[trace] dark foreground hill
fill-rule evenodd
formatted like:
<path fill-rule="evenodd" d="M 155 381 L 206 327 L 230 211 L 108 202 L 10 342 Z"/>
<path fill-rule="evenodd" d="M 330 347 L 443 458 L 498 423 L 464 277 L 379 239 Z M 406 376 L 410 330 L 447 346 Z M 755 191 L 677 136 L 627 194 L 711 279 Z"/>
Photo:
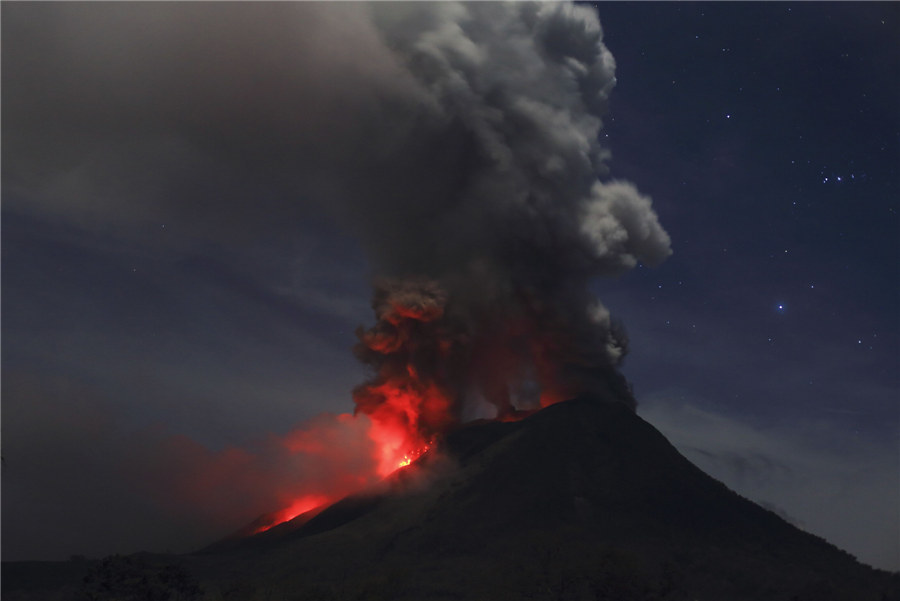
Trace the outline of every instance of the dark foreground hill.
<path fill-rule="evenodd" d="M 774 514 L 737 495 L 689 463 L 659 432 L 621 404 L 583 397 L 555 405 L 519 422 L 474 423 L 449 435 L 437 451 L 392 476 L 377 489 L 347 498 L 320 513 L 239 541 L 227 541 L 190 556 L 147 559 L 150 564 L 174 563 L 198 580 L 208 599 L 337 600 L 349 599 L 460 600 L 740 600 L 879 601 L 900 599 L 900 576 L 871 569 L 821 539 L 798 530 Z M 4 572 L 4 599 L 7 595 L 6 575 L 17 576 L 9 565 Z"/>

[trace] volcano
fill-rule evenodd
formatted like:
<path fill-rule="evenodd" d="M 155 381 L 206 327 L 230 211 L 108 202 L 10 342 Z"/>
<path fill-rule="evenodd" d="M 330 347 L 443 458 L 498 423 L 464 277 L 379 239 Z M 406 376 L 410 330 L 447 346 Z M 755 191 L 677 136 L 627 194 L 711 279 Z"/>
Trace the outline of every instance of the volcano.
<path fill-rule="evenodd" d="M 826 541 L 797 529 L 773 513 L 738 495 L 691 464 L 652 426 L 636 415 L 626 404 L 594 395 L 557 403 L 517 422 L 473 422 L 447 435 L 435 449 L 383 481 L 378 488 L 349 497 L 311 516 L 305 515 L 255 536 L 214 546 L 187 561 L 202 580 L 215 583 L 226 564 L 233 579 L 297 599 L 615 599 L 818 600 L 899 598 L 898 577 L 866 567 Z"/>
<path fill-rule="evenodd" d="M 900 575 L 873 570 L 825 541 L 791 525 L 778 516 L 738 495 L 691 464 L 655 429 L 624 403 L 588 394 L 547 407 L 519 421 L 474 421 L 448 434 L 432 450 L 372 488 L 255 535 L 223 541 L 192 555 L 164 558 L 195 575 L 207 593 L 230 599 L 398 599 L 422 601 L 459 599 L 684 600 L 900 600 Z"/>

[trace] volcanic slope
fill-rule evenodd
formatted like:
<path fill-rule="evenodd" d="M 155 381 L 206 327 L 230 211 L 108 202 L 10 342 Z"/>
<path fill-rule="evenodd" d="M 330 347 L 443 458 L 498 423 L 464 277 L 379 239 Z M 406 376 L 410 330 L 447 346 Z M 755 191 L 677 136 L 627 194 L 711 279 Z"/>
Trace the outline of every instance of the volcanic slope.
<path fill-rule="evenodd" d="M 869 600 L 900 599 L 899 575 L 873 570 L 818 537 L 802 532 L 773 513 L 737 495 L 690 463 L 655 429 L 622 403 L 584 396 L 546 408 L 519 422 L 475 422 L 450 434 L 439 447 L 384 481 L 379 489 L 346 498 L 311 518 L 306 516 L 240 542 L 211 548 L 188 559 L 189 568 L 203 581 L 207 591 L 244 590 L 247 598 L 334 599 L 405 599 L 422 601 L 451 599 L 644 600 L 652 599 L 741 600 Z"/>

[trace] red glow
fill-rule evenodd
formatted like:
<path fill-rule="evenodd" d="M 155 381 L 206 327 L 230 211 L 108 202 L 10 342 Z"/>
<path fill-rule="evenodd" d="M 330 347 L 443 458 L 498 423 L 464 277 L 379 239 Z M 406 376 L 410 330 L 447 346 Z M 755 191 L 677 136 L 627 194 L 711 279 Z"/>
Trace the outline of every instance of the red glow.
<path fill-rule="evenodd" d="M 371 386 L 366 390 L 366 394 L 376 396 L 380 401 L 369 414 L 372 424 L 368 433 L 376 448 L 377 474 L 383 477 L 408 464 L 424 452 L 433 441 L 422 431 L 429 422 L 440 422 L 449 413 L 450 401 L 436 386 L 426 386 L 412 377 L 401 379 L 394 379 L 376 386 Z"/>
<path fill-rule="evenodd" d="M 458 424 L 461 383 L 472 386 L 497 408 L 497 420 L 513 421 L 525 418 L 538 407 L 525 411 L 514 406 L 510 385 L 525 378 L 539 384 L 539 404 L 542 408 L 573 396 L 561 382 L 560 362 L 568 343 L 557 335 L 542 333 L 535 320 L 521 316 L 508 316 L 491 323 L 477 339 L 470 338 L 445 312 L 446 296 L 428 283 L 412 281 L 377 288 L 374 304 L 378 321 L 371 329 L 358 331 L 359 342 L 354 350 L 358 358 L 373 369 L 373 377 L 354 391 L 355 415 L 344 414 L 335 420 L 291 434 L 283 442 L 290 452 L 314 457 L 324 465 L 334 465 L 336 469 L 325 468 L 319 487 L 305 487 L 305 494 L 271 518 L 271 523 L 257 531 L 264 531 L 319 505 L 333 502 L 358 489 L 413 463 L 433 446 L 436 439 Z M 333 461 L 348 444 L 345 433 L 369 439 L 365 449 L 362 463 L 352 464 Z M 353 464 L 353 474 L 341 471 Z"/>
<path fill-rule="evenodd" d="M 429 450 L 429 445 L 416 450 L 411 451 L 403 456 L 398 464 L 398 469 L 409 465 L 418 458 Z"/>
<path fill-rule="evenodd" d="M 291 520 L 302 514 L 327 504 L 334 500 L 322 495 L 306 495 L 294 501 L 290 506 L 271 515 L 271 522 L 260 527 L 252 533 L 255 534 L 266 531 L 277 525 Z"/>
<path fill-rule="evenodd" d="M 412 463 L 428 450 L 439 425 L 452 423 L 450 416 L 451 399 L 436 384 L 423 382 L 414 368 L 410 366 L 400 374 L 377 384 L 372 384 L 357 391 L 357 402 L 365 398 L 369 403 L 366 414 L 354 416 L 343 414 L 330 421 L 323 421 L 312 428 L 293 432 L 283 440 L 283 446 L 293 453 L 315 457 L 324 463 L 340 454 L 346 442 L 341 438 L 350 432 L 361 432 L 356 426 L 362 426 L 372 444 L 368 446 L 370 457 L 363 463 L 365 469 L 354 474 L 331 472 L 318 489 L 327 494 L 307 494 L 298 498 L 286 508 L 271 515 L 265 525 L 257 529 L 254 533 L 262 532 L 314 508 L 332 503 L 349 494 Z"/>
<path fill-rule="evenodd" d="M 368 436 L 375 445 L 372 445 L 374 474 L 359 479 L 357 488 L 362 488 L 366 483 L 388 475 L 401 468 L 409 465 L 429 450 L 430 444 L 423 441 L 415 435 L 415 430 L 408 430 L 408 424 L 402 420 L 397 420 L 397 411 L 410 410 L 415 405 L 428 404 L 409 392 L 393 391 L 388 395 L 395 401 L 392 408 L 372 417 L 368 431 Z M 277 525 L 289 521 L 302 514 L 335 502 L 354 490 L 338 484 L 347 480 L 344 474 L 334 474 L 333 479 L 338 495 L 310 494 L 299 497 L 287 507 L 269 516 L 266 524 L 256 529 L 253 534 L 266 531 Z M 323 456 L 329 454 L 329 448 L 319 440 L 309 436 L 309 432 L 299 432 L 286 441 L 286 445 L 294 451 Z M 331 452 L 339 450 L 332 446 Z"/>
<path fill-rule="evenodd" d="M 445 298 L 427 285 L 411 284 L 386 293 L 383 301 L 378 301 L 377 312 L 378 321 L 373 328 L 359 333 L 360 341 L 356 349 L 357 355 L 376 370 L 375 376 L 367 383 L 354 391 L 356 411 L 369 417 L 371 424 L 368 435 L 375 445 L 376 474 L 383 477 L 410 463 L 427 450 L 436 436 L 446 431 L 457 421 L 452 411 L 453 400 L 446 384 L 446 366 L 453 347 L 452 338 L 443 320 Z"/>
<path fill-rule="evenodd" d="M 495 409 L 494 420 L 516 421 L 579 392 L 579 382 L 571 377 L 572 368 L 590 369 L 564 324 L 556 324 L 537 302 L 526 299 L 522 308 L 498 314 L 486 300 L 483 313 L 456 312 L 437 283 L 412 279 L 379 283 L 372 302 L 378 319 L 372 328 L 359 330 L 354 353 L 371 371 L 371 378 L 353 391 L 354 414 L 323 413 L 302 423 L 284 435 L 270 435 L 244 449 L 209 450 L 194 442 L 176 439 L 171 447 L 181 469 L 172 485 L 190 504 L 203 507 L 207 516 L 228 521 L 268 511 L 277 503 L 284 508 L 266 515 L 241 531 L 258 533 L 306 514 L 293 525 L 298 526 L 332 503 L 360 491 L 435 450 L 438 441 L 465 418 Z"/>

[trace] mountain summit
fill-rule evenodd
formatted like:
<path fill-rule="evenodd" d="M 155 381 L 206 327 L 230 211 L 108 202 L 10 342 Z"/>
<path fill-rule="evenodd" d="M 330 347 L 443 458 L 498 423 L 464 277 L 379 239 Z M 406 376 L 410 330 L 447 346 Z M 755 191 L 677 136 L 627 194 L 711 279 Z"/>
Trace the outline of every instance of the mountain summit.
<path fill-rule="evenodd" d="M 590 599 L 807 600 L 897 598 L 897 577 L 869 568 L 823 540 L 795 528 L 775 514 L 739 496 L 686 460 L 659 432 L 624 404 L 584 395 L 549 407 L 517 422 L 474 422 L 449 434 L 440 445 L 412 465 L 393 474 L 377 488 L 345 499 L 313 516 L 304 516 L 264 533 L 193 557 L 190 563 L 204 580 L 214 580 L 224 564 L 235 566 L 232 575 L 272 591 L 289 591 L 297 599 Z"/>

